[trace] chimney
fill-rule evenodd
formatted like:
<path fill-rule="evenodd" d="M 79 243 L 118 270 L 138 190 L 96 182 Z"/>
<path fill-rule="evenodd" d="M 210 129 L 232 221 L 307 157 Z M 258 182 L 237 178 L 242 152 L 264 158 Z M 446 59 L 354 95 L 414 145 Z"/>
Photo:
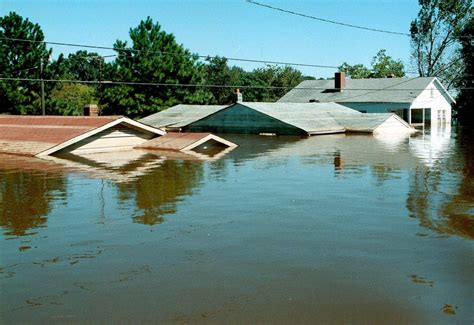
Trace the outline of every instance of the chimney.
<path fill-rule="evenodd" d="M 236 97 L 236 102 L 238 103 L 243 102 L 243 97 L 242 93 L 241 93 L 239 88 L 238 87 L 235 91 Z"/>
<path fill-rule="evenodd" d="M 335 75 L 335 89 L 339 91 L 342 91 L 345 87 L 345 72 L 336 72 Z"/>
<path fill-rule="evenodd" d="M 99 114 L 99 110 L 97 105 L 95 104 L 88 104 L 83 107 L 83 115 L 86 116 L 98 116 Z"/>

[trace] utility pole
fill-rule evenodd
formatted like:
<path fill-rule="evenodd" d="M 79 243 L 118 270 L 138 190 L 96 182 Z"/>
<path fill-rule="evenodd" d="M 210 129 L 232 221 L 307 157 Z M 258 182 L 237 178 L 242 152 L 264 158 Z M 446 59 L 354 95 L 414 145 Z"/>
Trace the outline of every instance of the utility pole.
<path fill-rule="evenodd" d="M 43 74 L 44 66 L 43 62 L 43 58 L 41 58 L 40 63 L 40 69 L 41 87 L 41 101 L 42 115 L 45 116 L 45 100 L 44 87 Z"/>

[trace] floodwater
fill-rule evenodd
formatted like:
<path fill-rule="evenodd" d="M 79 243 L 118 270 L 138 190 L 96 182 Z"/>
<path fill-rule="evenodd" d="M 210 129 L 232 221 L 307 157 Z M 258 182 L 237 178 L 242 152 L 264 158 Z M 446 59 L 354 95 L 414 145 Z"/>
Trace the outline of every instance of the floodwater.
<path fill-rule="evenodd" d="M 343 135 L 317 136 L 305 139 L 296 137 L 224 136 L 240 144 L 235 150 L 204 160 L 202 155 L 136 152 L 111 159 L 105 155 L 66 157 L 51 161 L 9 156 L 0 156 L 1 295 L 0 320 L 4 324 L 19 323 L 157 322 L 162 323 L 439 323 L 473 324 L 474 319 L 473 249 L 474 229 L 474 136 L 449 128 L 439 128 L 408 138 Z"/>

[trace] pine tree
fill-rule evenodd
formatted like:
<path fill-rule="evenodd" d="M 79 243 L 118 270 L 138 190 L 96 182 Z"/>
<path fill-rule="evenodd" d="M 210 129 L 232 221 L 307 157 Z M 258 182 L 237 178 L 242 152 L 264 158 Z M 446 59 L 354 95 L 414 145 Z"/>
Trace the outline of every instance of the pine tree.
<path fill-rule="evenodd" d="M 46 68 L 51 51 L 47 49 L 45 43 L 37 43 L 44 40 L 44 35 L 39 25 L 33 23 L 14 12 L 10 12 L 7 16 L 0 17 L 0 72 L 2 77 L 13 78 L 28 78 L 37 79 L 41 78 L 40 66 L 42 60 L 46 70 Z M 37 114 L 41 113 L 40 92 L 40 82 L 18 81 L 2 81 L 0 83 L 0 113 L 21 114 Z M 21 39 L 29 40 L 35 42 L 29 42 L 10 40 L 4 38 Z"/>
<path fill-rule="evenodd" d="M 133 44 L 130 48 L 125 41 L 116 40 L 114 47 L 119 55 L 113 64 L 113 74 L 114 81 L 178 84 L 201 84 L 203 80 L 202 66 L 197 62 L 197 56 L 191 53 L 181 45 L 177 43 L 174 36 L 161 30 L 159 23 L 154 23 L 149 16 L 135 28 L 130 29 L 129 34 Z M 179 103 L 188 103 L 193 104 L 209 102 L 212 98 L 211 93 L 205 89 L 200 87 L 160 86 L 142 85 L 144 86 L 110 85 L 105 88 L 103 103 L 104 114 L 122 114 L 132 117 L 145 116 L 164 109 Z"/>

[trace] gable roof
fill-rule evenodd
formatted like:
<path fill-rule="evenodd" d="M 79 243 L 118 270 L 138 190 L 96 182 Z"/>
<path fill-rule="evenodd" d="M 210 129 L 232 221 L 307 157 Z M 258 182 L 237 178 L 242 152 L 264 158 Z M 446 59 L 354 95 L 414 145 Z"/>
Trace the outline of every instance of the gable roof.
<path fill-rule="evenodd" d="M 155 127 L 164 129 L 167 127 L 176 128 L 180 128 L 212 114 L 229 106 L 230 105 L 193 105 L 179 104 L 157 113 L 148 116 L 139 120 L 139 122 L 147 124 Z"/>
<path fill-rule="evenodd" d="M 279 102 L 308 102 L 313 99 L 322 102 L 375 102 L 410 103 L 420 95 L 420 93 L 434 81 L 440 84 L 442 89 L 445 90 L 435 77 L 418 77 L 416 78 L 382 78 L 360 79 L 346 79 L 346 85 L 343 91 L 336 91 L 334 87 L 334 80 L 307 80 L 302 82 L 277 101 Z"/>
<path fill-rule="evenodd" d="M 80 116 L 75 117 L 55 116 L 22 116 L 6 115 L 0 117 L 0 152 L 30 156 L 41 155 L 47 155 L 62 149 L 109 128 L 122 123 L 141 130 L 159 135 L 165 134 L 162 131 L 121 116 L 84 117 Z"/>
<path fill-rule="evenodd" d="M 137 148 L 163 150 L 189 151 L 211 140 L 212 140 L 221 144 L 228 147 L 236 147 L 237 145 L 218 136 L 214 135 L 210 133 L 184 133 L 170 132 L 160 137 L 149 140 L 137 146 Z"/>
<path fill-rule="evenodd" d="M 156 127 L 170 127 L 183 128 L 199 121 L 203 122 L 204 119 L 227 109 L 236 109 L 240 105 L 249 108 L 286 124 L 290 125 L 303 131 L 310 135 L 343 132 L 347 131 L 356 132 L 372 132 L 392 116 L 394 115 L 390 113 L 380 114 L 364 114 L 352 109 L 336 103 L 297 103 L 277 102 L 273 103 L 265 102 L 241 102 L 230 105 L 211 105 L 208 107 L 205 105 L 178 105 L 140 120 L 148 123 Z M 398 119 L 401 123 L 410 128 L 404 121 Z M 172 111 L 167 113 L 168 109 Z"/>
<path fill-rule="evenodd" d="M 309 134 L 340 132 L 345 132 L 344 126 L 337 121 L 335 117 L 342 115 L 347 116 L 362 115 L 362 113 L 335 103 L 279 103 L 243 102 L 238 104 L 248 107 L 285 123 L 301 129 Z"/>

